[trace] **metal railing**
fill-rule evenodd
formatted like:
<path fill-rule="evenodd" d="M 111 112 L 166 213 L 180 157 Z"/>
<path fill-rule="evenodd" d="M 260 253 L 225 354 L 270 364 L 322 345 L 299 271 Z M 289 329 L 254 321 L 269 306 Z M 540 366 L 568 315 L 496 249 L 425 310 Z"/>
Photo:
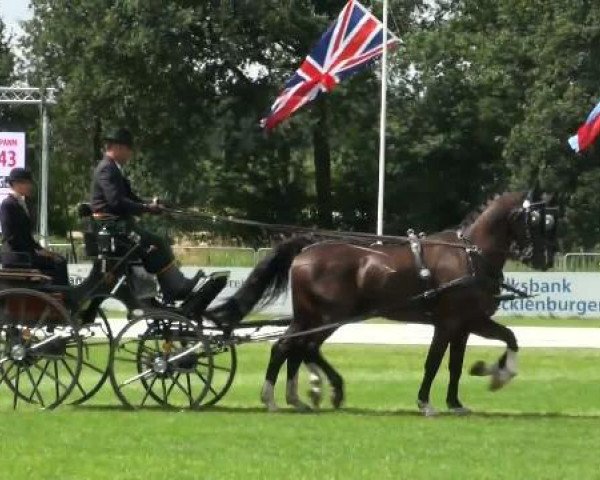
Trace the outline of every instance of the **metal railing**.
<path fill-rule="evenodd" d="M 173 246 L 173 250 L 177 259 L 183 264 L 208 266 L 241 267 L 254 267 L 264 256 L 265 252 L 271 249 L 262 249 L 256 250 L 252 248 L 224 247 L 206 246 Z M 48 247 L 52 250 L 64 256 L 69 263 L 85 262 L 90 260 L 85 254 L 85 249 L 82 243 L 75 243 L 75 255 L 72 246 L 68 243 L 51 243 Z"/>
<path fill-rule="evenodd" d="M 573 252 L 563 255 L 563 265 L 562 267 L 563 271 L 600 272 L 600 253 L 588 252 Z"/>
<path fill-rule="evenodd" d="M 75 263 L 80 262 L 86 258 L 85 253 L 84 245 L 80 243 L 75 243 L 74 247 L 75 249 L 75 256 L 73 253 L 73 248 L 70 243 L 51 243 L 47 245 L 49 249 L 65 257 L 68 263 Z"/>
<path fill-rule="evenodd" d="M 209 266 L 249 267 L 255 266 L 258 262 L 257 255 L 257 251 L 251 248 L 227 247 L 205 247 L 201 246 L 197 247 L 192 247 L 174 246 L 173 250 L 176 256 L 182 264 Z"/>

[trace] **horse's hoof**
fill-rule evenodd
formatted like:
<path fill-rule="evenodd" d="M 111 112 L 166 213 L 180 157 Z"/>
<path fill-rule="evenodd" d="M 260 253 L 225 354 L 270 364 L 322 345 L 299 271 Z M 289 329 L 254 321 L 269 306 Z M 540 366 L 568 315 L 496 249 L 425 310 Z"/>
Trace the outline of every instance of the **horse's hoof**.
<path fill-rule="evenodd" d="M 312 407 L 315 409 L 319 409 L 322 401 L 322 392 L 320 388 L 313 387 L 308 391 L 308 395 L 310 399 Z"/>
<path fill-rule="evenodd" d="M 471 376 L 484 376 L 488 374 L 488 370 L 486 365 L 485 362 L 481 361 L 476 361 L 471 367 L 469 372 Z"/>
<path fill-rule="evenodd" d="M 428 402 L 424 402 L 424 401 L 419 400 L 416 402 L 420 412 L 426 417 L 434 417 L 438 415 L 438 411 Z"/>
<path fill-rule="evenodd" d="M 342 405 L 344 401 L 344 394 L 342 390 L 334 390 L 334 391 L 331 398 L 331 402 L 334 409 L 339 409 Z"/>
<path fill-rule="evenodd" d="M 458 416 L 467 416 L 471 414 L 472 410 L 466 407 L 462 406 L 458 407 L 449 407 L 448 411 L 452 414 Z"/>
<path fill-rule="evenodd" d="M 274 413 L 279 411 L 279 409 L 277 405 L 273 403 L 269 403 L 267 404 L 264 405 L 269 413 Z"/>
<path fill-rule="evenodd" d="M 301 401 L 296 401 L 292 403 L 287 403 L 292 407 L 298 412 L 303 413 L 312 411 L 312 408 L 308 405 Z"/>
<path fill-rule="evenodd" d="M 516 376 L 516 373 L 510 371 L 505 369 L 500 369 L 493 374 L 490 383 L 489 387 L 490 391 L 496 391 L 504 387 L 508 383 Z"/>

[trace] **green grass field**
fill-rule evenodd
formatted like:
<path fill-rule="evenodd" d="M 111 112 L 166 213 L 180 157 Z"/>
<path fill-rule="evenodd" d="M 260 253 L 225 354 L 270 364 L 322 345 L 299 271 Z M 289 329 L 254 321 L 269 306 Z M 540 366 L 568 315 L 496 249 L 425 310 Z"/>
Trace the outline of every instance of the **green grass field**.
<path fill-rule="evenodd" d="M 121 410 L 108 386 L 90 404 L 80 407 L 63 407 L 51 412 L 24 407 L 13 412 L 6 387 L 0 387 L 0 478 L 12 479 L 212 479 L 320 479 L 585 479 L 600 478 L 600 457 L 596 449 L 600 441 L 600 350 L 557 350 L 525 349 L 521 355 L 520 374 L 504 391 L 489 393 L 485 379 L 464 377 L 461 399 L 478 413 L 464 419 L 445 415 L 435 418 L 423 418 L 415 413 L 414 403 L 426 349 L 419 347 L 384 347 L 326 346 L 326 354 L 346 378 L 347 404 L 341 411 L 331 411 L 328 406 L 320 413 L 297 414 L 286 409 L 276 414 L 265 413 L 257 399 L 268 355 L 268 345 L 253 345 L 240 348 L 240 369 L 231 392 L 218 407 L 203 412 L 150 410 L 131 412 Z M 500 349 L 469 348 L 466 365 L 478 359 L 493 360 L 501 353 Z M 447 378 L 445 365 L 434 387 L 433 402 L 443 408 Z M 282 381 L 278 393 L 280 405 L 284 407 Z"/>

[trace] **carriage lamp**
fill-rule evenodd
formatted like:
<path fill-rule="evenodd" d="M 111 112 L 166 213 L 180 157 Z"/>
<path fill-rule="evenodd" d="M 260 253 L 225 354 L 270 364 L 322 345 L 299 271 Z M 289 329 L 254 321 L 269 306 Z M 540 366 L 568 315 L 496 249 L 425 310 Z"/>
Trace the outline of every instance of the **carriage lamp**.
<path fill-rule="evenodd" d="M 17 344 L 17 345 L 12 346 L 10 356 L 12 359 L 18 362 L 22 361 L 26 358 L 27 351 L 25 346 L 21 344 Z"/>
<path fill-rule="evenodd" d="M 114 242 L 113 238 L 111 234 L 105 224 L 98 233 L 98 244 L 99 250 L 101 254 L 106 254 L 111 253 L 114 246 Z"/>

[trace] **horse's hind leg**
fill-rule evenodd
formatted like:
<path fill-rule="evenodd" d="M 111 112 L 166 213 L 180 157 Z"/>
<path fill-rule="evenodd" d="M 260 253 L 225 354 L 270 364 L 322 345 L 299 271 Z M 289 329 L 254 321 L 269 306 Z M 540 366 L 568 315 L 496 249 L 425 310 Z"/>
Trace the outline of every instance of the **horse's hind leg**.
<path fill-rule="evenodd" d="M 263 385 L 261 393 L 261 401 L 266 406 L 269 411 L 277 411 L 278 407 L 275 401 L 274 392 L 274 388 L 279 372 L 289 353 L 287 346 L 282 341 L 278 341 L 271 347 L 271 353 L 264 384 Z"/>
<path fill-rule="evenodd" d="M 424 374 L 422 382 L 419 391 L 417 404 L 420 411 L 426 416 L 435 416 L 437 413 L 436 409 L 430 404 L 430 392 L 433 381 L 439 369 L 440 365 L 448 346 L 449 340 L 447 332 L 443 329 L 436 326 L 434 330 L 434 334 L 425 363 Z"/>
<path fill-rule="evenodd" d="M 470 409 L 463 406 L 459 399 L 458 393 L 460 378 L 461 378 L 464 358 L 467 342 L 469 336 L 469 332 L 457 332 L 450 342 L 449 371 L 450 375 L 446 400 L 447 406 L 451 412 L 460 415 L 465 415 L 471 413 Z"/>
<path fill-rule="evenodd" d="M 320 350 L 321 343 L 312 343 L 307 349 L 305 359 L 306 363 L 312 364 L 326 375 L 332 388 L 332 394 L 331 401 L 334 408 L 337 409 L 342 405 L 345 399 L 344 388 L 344 382 L 342 377 L 335 369 L 323 356 Z"/>
<path fill-rule="evenodd" d="M 513 377 L 517 375 L 517 354 L 519 349 L 515 335 L 509 328 L 488 318 L 484 322 L 472 328 L 472 332 L 485 338 L 503 341 L 507 346 L 507 350 L 500 358 L 496 364 L 491 365 L 487 365 L 482 361 L 478 361 L 472 366 L 470 371 L 471 375 L 480 376 L 491 375 L 490 389 L 494 391 L 500 389 L 510 381 Z"/>
<path fill-rule="evenodd" d="M 322 401 L 322 397 L 323 393 L 322 389 L 323 383 L 323 374 L 319 367 L 315 364 L 305 360 L 305 365 L 309 371 L 309 375 L 310 389 L 308 393 L 313 409 L 319 409 Z"/>
<path fill-rule="evenodd" d="M 286 400 L 287 404 L 292 406 L 299 411 L 306 411 L 311 410 L 309 406 L 300 400 L 298 393 L 298 380 L 299 368 L 304 357 L 304 353 L 301 346 L 297 345 L 290 350 L 287 360 L 287 373 Z"/>

